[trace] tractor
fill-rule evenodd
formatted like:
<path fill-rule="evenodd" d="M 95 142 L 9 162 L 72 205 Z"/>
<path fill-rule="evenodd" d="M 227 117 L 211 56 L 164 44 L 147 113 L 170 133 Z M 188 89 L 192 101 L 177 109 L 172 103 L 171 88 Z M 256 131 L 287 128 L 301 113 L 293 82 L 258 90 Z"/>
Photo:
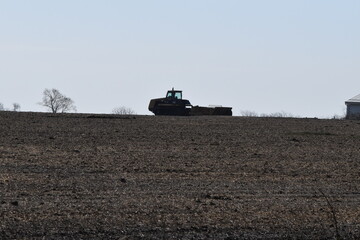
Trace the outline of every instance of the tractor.
<path fill-rule="evenodd" d="M 164 98 L 151 99 L 148 109 L 156 115 L 165 115 L 186 116 L 190 116 L 213 115 L 219 115 L 232 116 L 232 107 L 212 106 L 211 107 L 193 106 L 191 105 L 190 101 L 182 98 L 182 90 L 176 90 L 175 91 L 173 87 L 172 90 L 169 90 Z"/>
<path fill-rule="evenodd" d="M 174 90 L 174 88 L 171 88 L 173 89 L 168 91 L 165 98 L 152 99 L 149 104 L 149 105 L 148 109 L 156 115 L 169 115 L 188 116 L 192 107 L 192 106 L 189 100 L 183 99 L 182 98 L 182 91 L 178 90 Z"/>

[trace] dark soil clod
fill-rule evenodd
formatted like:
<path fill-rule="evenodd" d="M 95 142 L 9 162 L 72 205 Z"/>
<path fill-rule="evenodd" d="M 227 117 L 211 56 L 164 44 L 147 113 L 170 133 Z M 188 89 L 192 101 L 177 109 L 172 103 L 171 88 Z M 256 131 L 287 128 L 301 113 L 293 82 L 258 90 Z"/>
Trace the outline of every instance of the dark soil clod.
<path fill-rule="evenodd" d="M 119 180 L 123 183 L 126 183 L 128 181 L 124 178 L 122 178 Z"/>

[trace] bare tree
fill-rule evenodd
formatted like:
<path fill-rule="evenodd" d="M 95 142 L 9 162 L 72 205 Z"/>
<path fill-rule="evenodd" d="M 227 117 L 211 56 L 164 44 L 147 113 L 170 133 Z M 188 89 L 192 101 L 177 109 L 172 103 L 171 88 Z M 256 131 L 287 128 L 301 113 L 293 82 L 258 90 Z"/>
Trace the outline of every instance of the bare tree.
<path fill-rule="evenodd" d="M 74 102 L 71 98 L 67 97 L 59 92 L 59 90 L 55 89 L 45 89 L 43 93 L 43 98 L 41 103 L 38 103 L 41 105 L 45 107 L 51 111 L 53 113 L 60 113 L 58 112 L 64 113 L 72 111 L 76 111 L 76 106 L 75 108 Z"/>
<path fill-rule="evenodd" d="M 4 104 L 0 103 L 0 111 L 4 111 L 5 110 L 3 105 Z"/>
<path fill-rule="evenodd" d="M 276 112 L 268 114 L 262 114 L 259 116 L 263 117 L 267 117 L 282 118 L 295 118 L 297 117 L 293 115 L 293 114 L 282 111 L 280 112 Z"/>
<path fill-rule="evenodd" d="M 21 107 L 20 108 L 20 104 L 16 103 L 13 103 L 13 111 L 19 111 Z"/>
<path fill-rule="evenodd" d="M 243 110 L 245 111 L 241 111 L 241 115 L 239 116 L 250 117 L 258 117 L 258 114 L 256 112 L 248 110 Z"/>
<path fill-rule="evenodd" d="M 300 116 L 296 116 L 290 113 L 284 112 L 285 111 L 279 112 L 278 112 L 267 114 L 258 114 L 255 112 L 247 110 L 243 111 L 241 111 L 241 115 L 239 116 L 252 117 L 266 117 L 283 118 L 297 118 Z"/>
<path fill-rule="evenodd" d="M 136 114 L 135 111 L 130 108 L 129 108 L 122 106 L 121 107 L 117 107 L 113 109 L 112 113 L 114 114 L 125 115 L 134 115 Z"/>

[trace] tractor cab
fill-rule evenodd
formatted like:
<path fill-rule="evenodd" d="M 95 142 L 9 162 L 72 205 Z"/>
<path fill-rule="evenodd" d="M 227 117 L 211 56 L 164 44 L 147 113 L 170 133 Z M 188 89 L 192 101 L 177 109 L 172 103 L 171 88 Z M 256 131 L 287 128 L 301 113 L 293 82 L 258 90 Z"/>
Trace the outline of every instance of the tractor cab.
<path fill-rule="evenodd" d="M 173 87 L 171 91 L 170 89 L 167 93 L 166 98 L 172 98 L 181 100 L 182 98 L 182 91 L 176 90 L 175 91 Z"/>

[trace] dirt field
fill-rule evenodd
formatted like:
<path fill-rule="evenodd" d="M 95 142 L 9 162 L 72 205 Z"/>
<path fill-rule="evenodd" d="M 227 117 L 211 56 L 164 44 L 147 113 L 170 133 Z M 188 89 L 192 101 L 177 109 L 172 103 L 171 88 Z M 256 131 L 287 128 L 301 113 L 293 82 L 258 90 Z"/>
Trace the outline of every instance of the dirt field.
<path fill-rule="evenodd" d="M 360 239 L 360 121 L 338 120 L 228 117 L 164 117 L 146 116 L 124 117 L 111 115 L 24 113 L 0 112 L 0 239 L 207 239 L 244 239 L 303 238 L 322 239 L 335 238 L 338 232 L 341 238 Z"/>

